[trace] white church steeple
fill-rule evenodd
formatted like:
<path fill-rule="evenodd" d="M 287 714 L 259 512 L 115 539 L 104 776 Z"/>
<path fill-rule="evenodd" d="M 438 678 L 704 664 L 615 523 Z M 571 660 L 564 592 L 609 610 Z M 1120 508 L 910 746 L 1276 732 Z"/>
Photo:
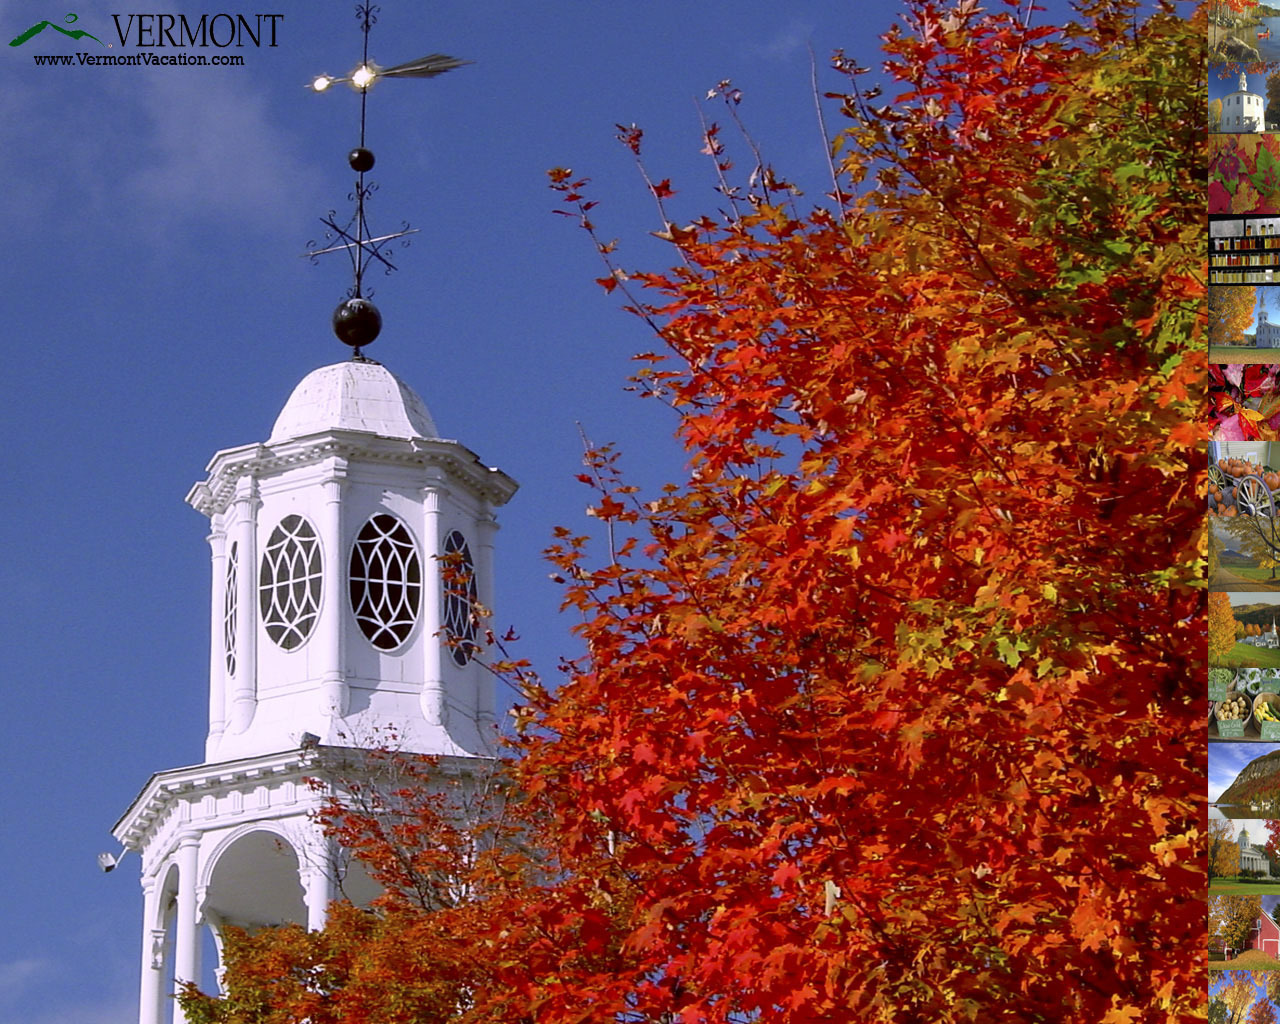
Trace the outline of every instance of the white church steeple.
<path fill-rule="evenodd" d="M 395 269 L 382 248 L 414 230 L 373 235 L 365 218 L 374 154 L 365 147 L 365 92 L 377 78 L 431 78 L 468 62 L 437 53 L 384 68 L 369 60 L 369 33 L 377 7 L 366 0 L 356 6 L 364 37 L 364 57 L 347 79 L 315 78 L 314 91 L 345 81 L 360 94 L 360 136 L 346 161 L 356 176 L 351 221 L 323 218 L 327 242 L 309 244 L 310 256 L 344 252 L 352 264 L 352 285 L 333 315 L 334 333 L 355 351 L 352 360 L 314 370 L 294 389 L 265 441 L 218 451 L 186 500 L 210 520 L 211 580 L 208 727 L 203 763 L 155 774 L 112 831 L 126 849 L 139 852 L 144 899 L 139 1024 L 184 1019 L 171 997 L 186 981 L 201 982 L 202 931 L 208 927 L 217 945 L 227 924 L 251 930 L 289 922 L 321 929 L 329 904 L 340 893 L 359 903 L 377 892 L 357 863 L 347 863 L 314 816 L 326 801 L 308 782 L 360 776 L 368 749 L 383 746 L 438 756 L 441 774 L 467 777 L 493 752 L 496 734 L 492 678 L 481 663 L 485 639 L 480 616 L 493 605 L 494 511 L 514 495 L 516 482 L 440 433 L 421 398 L 393 372 L 361 355 L 381 330 L 382 318 L 362 287 L 369 266 Z"/>
<path fill-rule="evenodd" d="M 496 729 L 491 676 L 481 663 L 484 639 L 478 616 L 493 605 L 494 510 L 514 495 L 516 483 L 456 441 L 441 438 L 424 403 L 402 380 L 378 363 L 360 358 L 314 370 L 293 391 L 265 442 L 218 451 L 186 500 L 209 519 L 212 563 L 209 725 L 203 763 L 155 774 L 112 831 L 125 848 L 141 854 L 144 906 L 140 1024 L 166 1021 L 173 989 L 184 980 L 200 980 L 201 930 L 211 928 L 216 942 L 225 924 L 251 928 L 291 922 L 322 928 L 328 904 L 340 891 L 340 854 L 311 817 L 323 800 L 306 785 L 322 755 L 343 756 L 392 741 L 399 749 L 441 756 L 443 772 L 466 774 L 476 759 L 492 752 Z M 370 883 L 351 867 L 340 892 L 356 900 L 375 895 Z"/>

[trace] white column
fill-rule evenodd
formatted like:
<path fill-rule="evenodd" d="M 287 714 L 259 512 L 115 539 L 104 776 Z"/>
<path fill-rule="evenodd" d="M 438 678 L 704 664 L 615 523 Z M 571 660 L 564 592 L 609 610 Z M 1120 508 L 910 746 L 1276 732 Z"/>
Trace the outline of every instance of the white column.
<path fill-rule="evenodd" d="M 238 480 L 234 505 L 236 518 L 233 533 L 237 547 L 237 587 L 236 672 L 232 689 L 232 705 L 230 713 L 230 730 L 238 734 L 248 728 L 256 709 L 257 645 L 257 627 L 259 616 L 256 581 L 258 568 L 257 547 L 257 516 L 259 505 L 256 479 L 246 476 Z"/>
<path fill-rule="evenodd" d="M 494 540 L 499 527 L 486 502 L 476 522 L 477 532 L 477 586 L 480 603 L 490 612 L 489 628 L 492 628 L 495 596 L 494 571 Z M 476 719 L 481 738 L 486 743 L 494 739 L 493 728 L 495 723 L 494 702 L 494 687 L 492 675 L 473 663 L 476 689 Z"/>
<path fill-rule="evenodd" d="M 226 601 L 226 576 L 227 564 L 226 537 L 220 515 L 213 518 L 214 528 L 207 539 L 211 548 L 212 577 L 211 582 L 209 731 L 206 748 L 206 759 L 211 758 L 217 741 L 226 726 L 226 692 L 227 674 L 224 620 Z"/>
<path fill-rule="evenodd" d="M 325 835 L 322 827 L 313 821 L 300 842 L 293 845 L 298 859 L 298 875 L 303 888 L 308 930 L 319 931 L 325 927 L 328 907 L 336 896 L 335 842 Z"/>
<path fill-rule="evenodd" d="M 198 892 L 199 836 L 188 833 L 180 839 L 177 860 L 179 872 L 175 929 L 175 956 L 174 960 L 175 996 L 186 981 L 200 982 L 200 948 Z M 186 1019 L 180 1008 L 175 1005 L 174 1024 L 185 1024 Z"/>
<path fill-rule="evenodd" d="M 324 500 L 320 517 L 319 530 L 322 554 L 323 589 L 315 639 L 321 646 L 321 713 L 327 716 L 343 717 L 347 712 L 349 703 L 343 648 L 343 611 L 348 598 L 342 583 L 346 575 L 343 546 L 343 495 L 346 473 L 345 460 L 334 460 L 329 474 L 321 484 Z"/>
<path fill-rule="evenodd" d="M 448 490 L 445 476 L 437 468 L 428 471 L 429 485 L 423 489 L 423 529 L 422 534 L 424 577 L 423 620 L 424 686 L 421 698 L 422 713 L 429 724 L 442 725 L 445 720 L 445 698 L 442 665 L 442 638 L 437 634 L 442 627 L 442 576 L 439 558 L 441 551 L 441 515 Z"/>
<path fill-rule="evenodd" d="M 309 862 L 300 866 L 299 870 L 307 912 L 307 928 L 312 931 L 320 931 L 325 927 L 328 907 L 334 898 L 335 892 L 331 867 L 329 863 Z"/>
<path fill-rule="evenodd" d="M 160 883 L 154 877 L 143 881 L 142 885 L 144 898 L 139 1009 L 139 1024 L 160 1024 L 162 1012 L 165 933 L 163 926 L 163 917 L 159 902 Z"/>

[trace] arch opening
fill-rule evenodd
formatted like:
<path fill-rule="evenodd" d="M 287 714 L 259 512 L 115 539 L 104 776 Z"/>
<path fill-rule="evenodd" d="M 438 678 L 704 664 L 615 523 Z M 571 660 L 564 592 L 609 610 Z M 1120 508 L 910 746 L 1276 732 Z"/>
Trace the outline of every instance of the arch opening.
<path fill-rule="evenodd" d="M 251 932 L 262 928 L 292 923 L 305 926 L 307 922 L 305 896 L 299 873 L 299 858 L 292 844 L 275 832 L 256 829 L 236 839 L 222 852 L 213 868 L 205 897 L 205 918 L 223 925 L 233 925 Z"/>

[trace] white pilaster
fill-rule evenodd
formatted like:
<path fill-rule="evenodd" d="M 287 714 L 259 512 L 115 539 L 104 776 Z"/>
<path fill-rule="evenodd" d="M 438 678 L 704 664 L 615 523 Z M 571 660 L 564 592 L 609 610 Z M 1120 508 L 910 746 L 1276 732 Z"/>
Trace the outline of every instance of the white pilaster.
<path fill-rule="evenodd" d="M 257 571 L 257 514 L 259 506 L 256 479 L 247 475 L 237 479 L 233 506 L 235 514 L 234 534 L 237 544 L 237 607 L 236 652 L 237 668 L 233 683 L 230 731 L 238 734 L 248 728 L 256 709 L 258 606 L 256 589 Z"/>
<path fill-rule="evenodd" d="M 423 614 L 427 632 L 440 630 L 442 623 L 442 576 L 440 560 L 441 546 L 441 513 L 448 490 L 446 479 L 439 470 L 434 468 L 428 472 L 429 485 L 422 490 L 424 563 Z M 430 725 L 440 725 L 445 723 L 446 707 L 442 663 L 442 637 L 424 636 L 424 687 L 420 702 L 423 716 Z"/>
<path fill-rule="evenodd" d="M 480 603 L 491 612 L 495 605 L 494 556 L 495 537 L 499 527 L 486 502 L 476 521 L 477 535 L 477 586 Z M 482 741 L 488 742 L 492 739 L 495 720 L 492 682 L 487 672 L 476 672 L 476 720 Z"/>
<path fill-rule="evenodd" d="M 342 460 L 334 460 L 330 475 L 322 482 L 323 500 L 319 530 L 324 581 L 317 624 L 317 640 L 322 646 L 322 664 L 321 711 L 325 716 L 340 717 L 346 715 L 349 705 L 349 695 L 343 656 L 343 610 L 347 600 L 345 584 L 347 567 L 344 563 L 342 540 L 344 535 L 343 495 L 347 464 Z"/>
<path fill-rule="evenodd" d="M 226 705 L 227 669 L 224 623 L 226 596 L 226 536 L 219 516 L 214 521 L 214 529 L 207 538 L 211 552 L 210 664 L 209 727 L 206 756 L 211 756 L 213 747 L 225 728 L 227 715 Z"/>

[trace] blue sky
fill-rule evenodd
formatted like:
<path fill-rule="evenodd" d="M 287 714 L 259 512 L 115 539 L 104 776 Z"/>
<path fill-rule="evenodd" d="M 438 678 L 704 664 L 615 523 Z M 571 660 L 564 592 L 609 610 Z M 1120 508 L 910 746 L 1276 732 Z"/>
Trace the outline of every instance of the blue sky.
<path fill-rule="evenodd" d="M 1209 992 L 1211 996 L 1219 994 L 1235 980 L 1235 976 L 1243 972 L 1222 971 L 1211 973 L 1210 978 Z M 1266 999 L 1265 975 L 1259 974 L 1256 976 L 1264 980 L 1254 982 L 1255 999 Z"/>
<path fill-rule="evenodd" d="M 1222 98 L 1226 95 L 1238 91 L 1239 75 L 1238 71 L 1223 78 L 1215 69 L 1222 65 L 1216 65 L 1210 71 L 1207 80 L 1208 89 L 1207 93 L 1209 101 Z M 1247 79 L 1249 91 L 1265 96 L 1268 74 L 1248 74 Z"/>
<path fill-rule="evenodd" d="M 35 67 L 32 54 L 104 51 L 46 34 L 0 54 L 0 221 L 8 236 L 6 332 L 9 359 L 0 468 L 8 492 L 0 522 L 0 627 L 7 681 L 0 739 L 3 770 L 0 921 L 0 1024 L 117 1024 L 135 1017 L 141 903 L 135 857 L 104 877 L 94 855 L 115 847 L 108 831 L 152 772 L 199 762 L 205 733 L 209 619 L 207 521 L 181 501 L 215 450 L 264 439 L 292 386 L 312 368 L 348 357 L 327 324 L 348 283 L 342 256 L 314 266 L 299 257 L 328 209 L 348 210 L 346 151 L 356 143 L 358 98 L 343 87 L 317 97 L 303 87 L 317 73 L 343 74 L 356 64 L 361 40 L 350 2 L 253 8 L 284 12 L 275 49 L 246 49 L 243 68 Z M 667 4 L 571 0 L 552 6 L 505 1 L 419 4 L 384 2 L 370 55 L 384 66 L 440 50 L 477 63 L 434 80 L 382 82 L 370 96 L 369 135 L 380 189 L 368 210 L 372 229 L 420 228 L 394 276 L 373 281 L 385 328 L 369 352 L 420 391 L 440 427 L 523 484 L 500 518 L 497 623 L 524 636 L 517 649 L 553 678 L 558 657 L 576 652 L 541 554 L 556 523 L 582 528 L 589 492 L 573 481 L 580 464 L 579 426 L 595 442 L 617 441 L 631 479 L 651 491 L 681 471 L 669 412 L 624 392 L 633 357 L 653 339 L 593 282 L 603 273 L 588 239 L 555 209 L 544 172 L 561 164 L 591 178 L 601 236 L 619 238 L 623 266 L 662 269 L 671 255 L 649 232 L 661 227 L 628 153 L 613 140 L 615 122 L 641 124 L 652 176 L 672 179 L 676 217 L 714 213 L 718 197 L 701 142 L 697 107 L 719 122 L 723 111 L 700 100 L 722 78 L 744 90 L 743 117 L 778 168 L 816 198 L 829 183 L 810 82 L 809 45 L 822 63 L 836 47 L 877 68 L 877 38 L 901 11 L 897 1 Z M 7 41 L 39 21 L 78 13 L 77 27 L 114 42 L 111 14 L 132 11 L 95 0 L 64 4 L 0 0 L 0 36 Z M 166 5 L 147 9 L 195 16 L 224 9 Z M 840 88 L 839 78 L 821 71 L 820 91 Z"/>
<path fill-rule="evenodd" d="M 1280 319 L 1280 286 L 1271 285 L 1267 286 L 1256 286 L 1256 294 L 1260 298 L 1265 294 L 1269 323 Z M 1258 306 L 1255 300 L 1252 319 L 1249 324 L 1244 330 L 1249 333 L 1255 330 L 1258 322 Z"/>
<path fill-rule="evenodd" d="M 1207 82 L 1207 90 L 1208 100 L 1219 99 L 1228 94 L 1238 91 L 1238 73 L 1223 77 L 1211 69 Z M 1248 75 L 1249 91 L 1265 95 L 1266 75 Z"/>

